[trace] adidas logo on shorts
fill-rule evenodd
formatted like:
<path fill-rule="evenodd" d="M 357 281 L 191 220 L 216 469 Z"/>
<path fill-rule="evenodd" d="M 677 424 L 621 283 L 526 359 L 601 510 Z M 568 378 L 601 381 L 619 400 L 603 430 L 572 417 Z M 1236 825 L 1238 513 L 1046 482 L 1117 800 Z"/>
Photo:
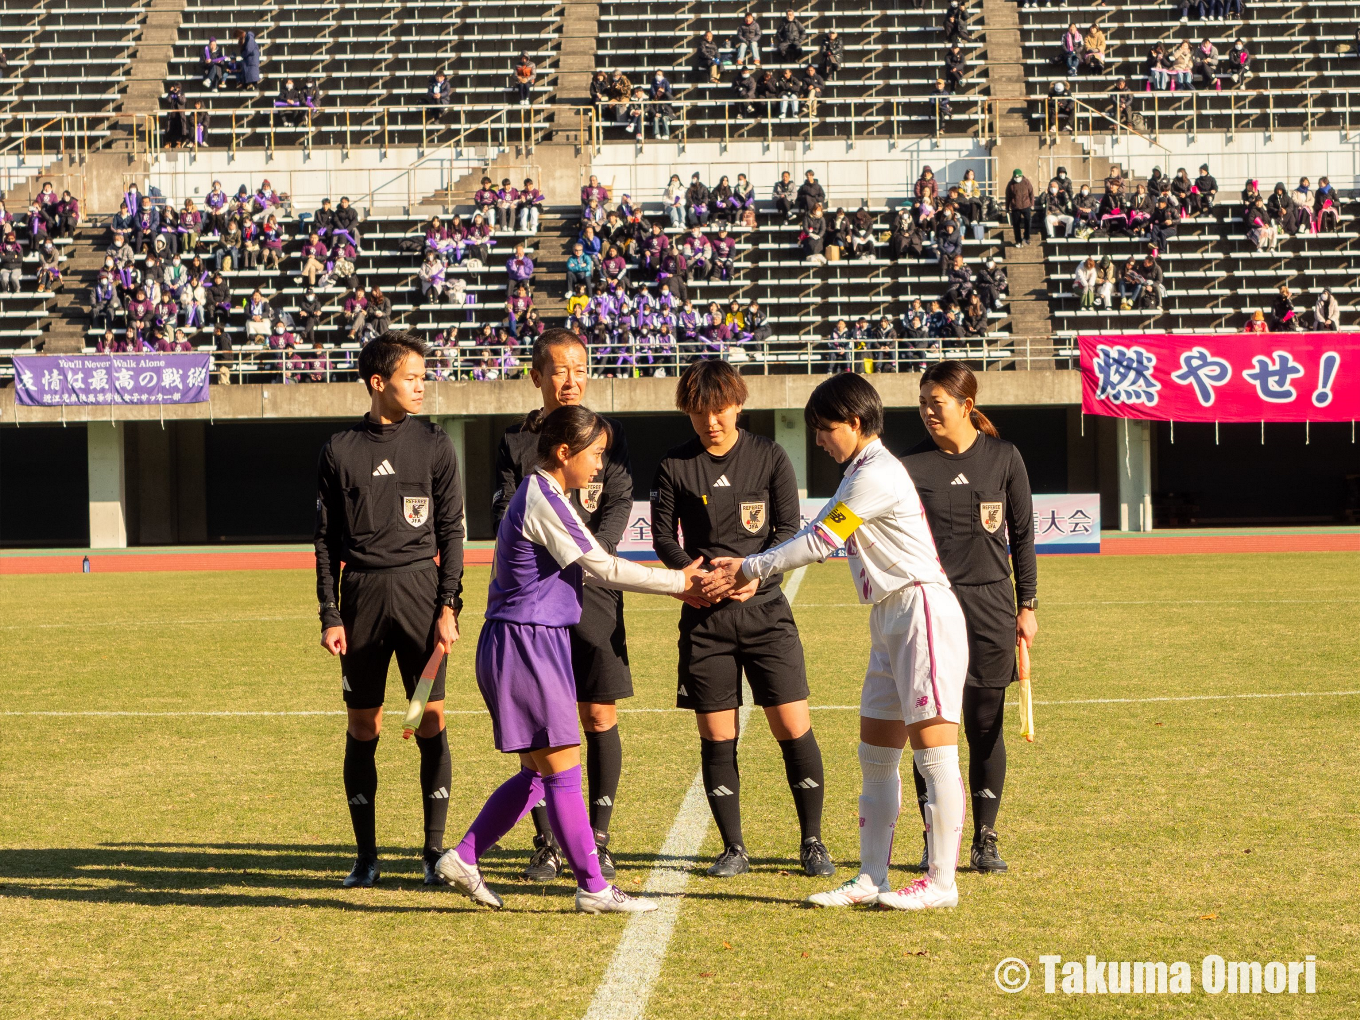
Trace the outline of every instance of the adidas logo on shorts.
<path fill-rule="evenodd" d="M 395 475 L 395 471 L 388 460 L 384 459 L 372 473 L 374 477 Z"/>
<path fill-rule="evenodd" d="M 959 473 L 950 483 L 952 485 L 965 485 L 970 483 L 963 473 Z"/>
<path fill-rule="evenodd" d="M 714 797 L 720 797 L 733 795 L 733 791 L 732 791 L 724 785 L 721 785 L 713 790 L 709 791 L 709 796 Z"/>
<path fill-rule="evenodd" d="M 810 777 L 806 777 L 796 784 L 795 784 L 797 788 L 807 790 L 819 788 L 819 784 Z"/>
<path fill-rule="evenodd" d="M 678 688 L 678 693 L 683 696 L 688 696 L 687 690 L 683 684 L 680 684 Z"/>
<path fill-rule="evenodd" d="M 449 794 L 447 788 L 441 786 L 441 788 L 431 793 L 427 799 L 442 800 L 449 800 Z"/>
<path fill-rule="evenodd" d="M 364 794 L 360 793 L 349 799 L 348 804 L 356 806 L 366 806 L 370 803 Z"/>
<path fill-rule="evenodd" d="M 352 688 L 349 683 L 346 676 L 342 676 L 342 690 L 346 692 L 352 692 Z"/>

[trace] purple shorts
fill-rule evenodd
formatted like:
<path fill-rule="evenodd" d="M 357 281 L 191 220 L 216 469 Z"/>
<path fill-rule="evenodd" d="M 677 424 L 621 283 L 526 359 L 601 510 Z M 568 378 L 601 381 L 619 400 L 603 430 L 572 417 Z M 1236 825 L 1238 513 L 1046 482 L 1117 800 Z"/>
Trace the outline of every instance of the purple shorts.
<path fill-rule="evenodd" d="M 576 699 L 576 686 L 572 668 L 570 628 L 486 620 L 483 625 L 478 642 L 475 663 L 477 682 L 493 722 L 494 744 L 499 751 L 510 753 L 553 747 L 572 746 L 580 744 Z"/>

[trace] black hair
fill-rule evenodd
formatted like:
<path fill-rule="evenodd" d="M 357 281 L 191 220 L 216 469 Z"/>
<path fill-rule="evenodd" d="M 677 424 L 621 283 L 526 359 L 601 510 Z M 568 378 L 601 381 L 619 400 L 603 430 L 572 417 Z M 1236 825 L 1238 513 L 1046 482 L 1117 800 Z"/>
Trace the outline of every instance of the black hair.
<path fill-rule="evenodd" d="M 541 374 L 551 367 L 550 353 L 554 348 L 566 346 L 579 346 L 589 359 L 589 350 L 582 338 L 570 330 L 558 326 L 546 330 L 535 339 L 532 349 L 531 360 L 531 367 Z"/>
<path fill-rule="evenodd" d="M 372 340 L 361 350 L 358 361 L 359 374 L 369 392 L 373 391 L 371 379 L 376 375 L 386 380 L 391 378 L 409 355 L 416 354 L 424 358 L 426 354 L 426 345 L 416 334 L 406 331 L 388 330 Z"/>
<path fill-rule="evenodd" d="M 567 445 L 569 456 L 575 456 L 590 446 L 603 434 L 606 438 L 606 447 L 612 439 L 612 429 L 605 418 L 580 405 L 563 405 L 549 414 L 538 419 L 534 430 L 538 433 L 537 453 L 540 464 L 547 467 L 556 467 L 555 452 L 561 445 Z"/>
<path fill-rule="evenodd" d="M 882 401 L 876 389 L 862 376 L 851 373 L 840 373 L 824 381 L 814 389 L 804 409 L 805 422 L 810 429 L 826 431 L 838 423 L 851 423 L 858 420 L 861 434 L 868 436 L 879 436 L 883 433 L 884 415 Z"/>

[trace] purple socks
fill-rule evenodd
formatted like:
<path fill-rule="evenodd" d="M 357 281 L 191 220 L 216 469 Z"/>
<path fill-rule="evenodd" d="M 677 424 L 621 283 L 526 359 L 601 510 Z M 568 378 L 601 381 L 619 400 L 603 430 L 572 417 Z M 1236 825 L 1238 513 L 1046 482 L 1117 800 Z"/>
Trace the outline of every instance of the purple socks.
<path fill-rule="evenodd" d="M 580 886 L 590 892 L 599 892 L 609 886 L 600 873 L 594 838 L 582 794 L 580 765 L 545 778 L 525 768 L 501 785 L 489 798 L 456 849 L 463 862 L 475 865 L 481 853 L 507 833 L 541 800 L 545 800 L 550 826 Z"/>
<path fill-rule="evenodd" d="M 610 885 L 601 876 L 595 842 L 582 794 L 580 765 L 570 769 L 541 778 L 550 825 L 577 879 L 577 884 L 588 892 L 600 892 Z"/>
<path fill-rule="evenodd" d="M 456 849 L 463 862 L 475 865 L 481 853 L 513 828 L 543 796 L 544 785 L 538 773 L 522 767 L 519 772 L 505 782 L 491 795 Z M 579 768 L 577 786 L 579 792 Z"/>

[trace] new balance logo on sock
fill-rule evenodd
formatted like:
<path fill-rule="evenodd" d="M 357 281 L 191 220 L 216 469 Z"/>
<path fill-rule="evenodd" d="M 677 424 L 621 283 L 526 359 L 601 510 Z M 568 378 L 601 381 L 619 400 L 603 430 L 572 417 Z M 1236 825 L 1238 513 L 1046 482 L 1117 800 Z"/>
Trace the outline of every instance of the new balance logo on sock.
<path fill-rule="evenodd" d="M 709 791 L 709 796 L 714 797 L 720 797 L 733 795 L 733 791 L 732 791 L 724 785 L 721 785 L 713 790 Z"/>
<path fill-rule="evenodd" d="M 609 796 L 605 795 L 592 802 L 595 806 L 613 807 L 613 801 Z"/>
<path fill-rule="evenodd" d="M 713 488 L 722 487 L 730 487 L 730 483 L 723 473 L 712 485 Z"/>
<path fill-rule="evenodd" d="M 952 485 L 964 485 L 969 484 L 968 480 L 963 473 L 959 473 L 950 483 Z"/>
<path fill-rule="evenodd" d="M 975 792 L 973 796 L 987 799 L 997 799 L 995 794 L 989 789 L 985 788 Z"/>
<path fill-rule="evenodd" d="M 431 793 L 427 799 L 444 800 L 450 799 L 447 789 L 448 788 L 443 787 Z"/>
<path fill-rule="evenodd" d="M 355 806 L 366 806 L 370 803 L 364 794 L 360 793 L 349 799 L 348 804 Z"/>
<path fill-rule="evenodd" d="M 383 476 L 394 475 L 395 471 L 388 460 L 384 459 L 372 473 L 375 476 Z"/>
<path fill-rule="evenodd" d="M 796 788 L 807 790 L 819 788 L 819 784 L 810 777 L 806 777 L 796 784 Z"/>

